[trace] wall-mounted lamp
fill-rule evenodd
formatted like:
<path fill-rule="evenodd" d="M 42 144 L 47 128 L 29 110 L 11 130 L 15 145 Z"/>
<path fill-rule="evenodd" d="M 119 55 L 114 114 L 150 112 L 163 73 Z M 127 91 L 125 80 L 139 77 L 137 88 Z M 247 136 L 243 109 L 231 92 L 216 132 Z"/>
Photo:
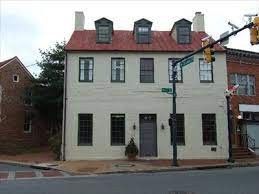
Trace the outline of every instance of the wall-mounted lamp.
<path fill-rule="evenodd" d="M 136 130 L 136 126 L 134 122 L 133 127 L 133 129 Z"/>
<path fill-rule="evenodd" d="M 162 122 L 161 127 L 161 129 L 164 130 L 165 128 L 164 124 Z"/>
<path fill-rule="evenodd" d="M 239 119 L 242 119 L 242 115 L 238 115 L 237 118 L 237 119 L 241 120 Z"/>

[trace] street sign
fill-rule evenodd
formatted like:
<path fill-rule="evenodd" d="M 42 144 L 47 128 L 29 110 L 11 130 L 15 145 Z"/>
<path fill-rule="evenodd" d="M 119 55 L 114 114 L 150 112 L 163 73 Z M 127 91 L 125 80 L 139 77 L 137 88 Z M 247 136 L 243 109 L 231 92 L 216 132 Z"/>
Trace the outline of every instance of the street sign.
<path fill-rule="evenodd" d="M 181 62 L 180 61 L 180 66 L 183 67 L 193 62 L 194 61 L 194 57 L 192 57 L 194 56 L 190 57 L 185 60 Z"/>
<path fill-rule="evenodd" d="M 163 88 L 162 87 L 161 92 L 166 92 L 167 93 L 172 92 L 172 88 Z"/>
<path fill-rule="evenodd" d="M 228 44 L 229 42 L 229 38 L 228 38 L 223 41 L 219 43 L 223 46 L 224 46 Z M 229 35 L 229 31 L 227 31 L 223 33 L 220 35 L 220 39 L 221 38 L 225 37 Z"/>

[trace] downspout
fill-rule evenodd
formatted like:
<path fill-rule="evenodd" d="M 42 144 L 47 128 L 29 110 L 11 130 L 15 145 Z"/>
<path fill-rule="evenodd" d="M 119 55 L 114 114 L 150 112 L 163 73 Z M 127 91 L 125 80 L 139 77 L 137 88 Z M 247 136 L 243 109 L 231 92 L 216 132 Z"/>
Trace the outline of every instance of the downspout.
<path fill-rule="evenodd" d="M 63 105 L 63 117 L 62 138 L 62 160 L 65 161 L 66 159 L 65 155 L 66 147 L 66 112 L 67 96 L 67 53 L 65 50 L 65 58 L 64 71 L 65 69 L 64 74 L 64 88 Z"/>

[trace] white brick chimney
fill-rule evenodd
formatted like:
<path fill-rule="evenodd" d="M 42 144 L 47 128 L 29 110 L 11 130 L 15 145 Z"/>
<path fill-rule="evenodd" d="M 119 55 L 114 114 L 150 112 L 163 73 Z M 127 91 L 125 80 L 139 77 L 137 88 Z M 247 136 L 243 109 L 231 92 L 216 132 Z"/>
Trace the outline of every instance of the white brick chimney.
<path fill-rule="evenodd" d="M 199 32 L 200 31 L 205 31 L 204 16 L 205 15 L 200 12 L 196 12 L 194 17 L 193 20 L 193 31 Z"/>
<path fill-rule="evenodd" d="M 80 31 L 84 30 L 85 19 L 84 12 L 80 11 L 76 11 L 75 14 L 75 31 Z"/>

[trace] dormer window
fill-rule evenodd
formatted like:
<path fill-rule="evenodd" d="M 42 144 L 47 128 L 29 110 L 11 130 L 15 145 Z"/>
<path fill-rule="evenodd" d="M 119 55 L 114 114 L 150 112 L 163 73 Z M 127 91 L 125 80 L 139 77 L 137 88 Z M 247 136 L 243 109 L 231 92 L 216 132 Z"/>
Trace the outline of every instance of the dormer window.
<path fill-rule="evenodd" d="M 109 26 L 99 26 L 98 29 L 98 35 L 97 33 L 98 37 L 98 42 L 109 42 L 110 40 L 109 30 Z"/>
<path fill-rule="evenodd" d="M 145 19 L 143 19 L 136 21 L 134 24 L 134 34 L 136 43 L 141 44 L 146 44 L 151 43 L 152 38 L 151 35 L 151 30 L 152 22 L 149 21 Z"/>
<path fill-rule="evenodd" d="M 170 33 L 171 33 L 172 38 L 174 38 L 177 42 L 179 44 L 190 44 L 191 42 L 191 22 L 185 19 L 182 19 L 176 22 L 175 23 Z"/>
<path fill-rule="evenodd" d="M 178 43 L 181 44 L 189 44 L 191 42 L 190 39 L 191 35 L 190 34 L 190 30 L 188 26 L 179 26 L 178 29 Z"/>
<path fill-rule="evenodd" d="M 96 33 L 96 43 L 111 43 L 112 41 L 113 24 L 113 22 L 105 18 L 98 19 L 100 20 L 95 21 Z"/>

